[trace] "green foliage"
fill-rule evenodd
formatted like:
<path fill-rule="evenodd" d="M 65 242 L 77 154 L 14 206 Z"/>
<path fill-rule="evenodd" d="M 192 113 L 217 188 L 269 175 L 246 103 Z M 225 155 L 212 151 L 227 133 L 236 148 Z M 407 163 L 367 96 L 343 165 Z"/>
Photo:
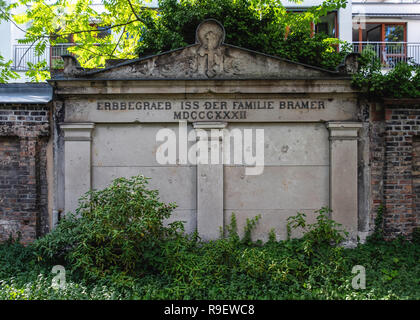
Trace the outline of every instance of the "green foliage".
<path fill-rule="evenodd" d="M 80 0 L 72 1 L 60 0 L 52 2 L 41 0 L 21 0 L 4 7 L 4 13 L 0 18 L 12 20 L 17 24 L 27 26 L 24 39 L 19 39 L 19 43 L 34 45 L 37 56 L 42 57 L 48 45 L 54 45 L 71 40 L 78 45 L 68 49 L 75 54 L 83 67 L 90 68 L 104 67 L 106 59 L 130 59 L 135 58 L 134 49 L 140 40 L 144 22 L 154 18 L 158 12 L 144 6 L 142 0 L 121 1 L 117 0 L 106 0 L 102 2 L 104 9 L 91 5 L 92 0 Z M 31 68 L 37 66 L 30 66 L 30 76 L 37 81 L 42 81 L 45 75 L 42 68 Z M 19 14 L 11 15 L 9 9 L 23 7 Z M 34 75 L 38 73 L 43 73 L 39 76 Z"/>
<path fill-rule="evenodd" d="M 226 226 L 226 231 L 227 229 L 228 236 L 233 242 L 238 243 L 240 242 L 240 239 L 237 230 L 237 223 L 236 216 L 233 212 L 231 216 L 231 221 L 229 225 Z"/>
<path fill-rule="evenodd" d="M 276 47 L 271 54 L 294 61 L 333 70 L 341 63 L 347 54 L 351 52 L 351 45 L 335 38 L 330 38 L 326 35 L 322 33 L 314 34 L 311 38 L 309 33 L 300 31 L 291 33 L 286 39 L 280 39 L 275 43 Z M 339 51 L 336 49 L 340 47 Z"/>
<path fill-rule="evenodd" d="M 33 251 L 19 243 L 19 239 L 15 240 L 11 237 L 7 241 L 0 246 L 0 279 L 3 279 L 11 275 L 16 275 L 26 271 L 29 271 L 32 267 L 31 262 L 33 259 Z"/>
<path fill-rule="evenodd" d="M 246 224 L 244 228 L 244 238 L 243 236 L 242 242 L 247 245 L 253 244 L 252 243 L 252 236 L 251 238 L 252 232 L 255 228 L 258 222 L 261 218 L 261 215 L 257 215 L 257 216 L 251 219 L 247 218 L 246 220 Z"/>
<path fill-rule="evenodd" d="M 326 1 L 321 5 L 310 9 L 304 13 L 297 13 L 286 11 L 280 1 L 227 0 L 159 0 L 159 16 L 152 20 L 145 27 L 142 40 L 137 48 L 137 53 L 142 56 L 176 49 L 195 42 L 195 31 L 200 22 L 205 19 L 212 18 L 218 20 L 224 25 L 226 32 L 226 43 L 262 52 L 295 61 L 331 69 L 335 69 L 350 50 L 350 46 L 336 39 L 330 38 L 324 34 L 317 34 L 311 38 L 310 22 L 318 21 L 320 17 L 331 11 L 345 6 L 345 1 Z M 342 45 L 340 52 L 336 50 L 338 45 Z M 285 40 L 286 30 L 289 30 Z"/>
<path fill-rule="evenodd" d="M 64 67 L 64 61 L 61 59 L 53 59 L 51 62 L 51 68 L 54 69 L 63 69 Z"/>
<path fill-rule="evenodd" d="M 196 233 L 189 235 L 173 231 L 170 237 L 165 237 L 157 247 L 144 248 L 144 253 L 151 250 L 161 257 L 154 267 L 137 273 L 127 273 L 122 269 L 106 272 L 94 281 L 89 277 L 78 278 L 76 273 L 69 272 L 64 290 L 51 288 L 52 275 L 50 271 L 53 261 L 42 269 L 34 253 L 34 248 L 40 249 L 40 242 L 26 248 L 14 242 L 0 244 L 0 299 L 78 299 L 216 299 L 220 300 L 231 299 L 414 299 L 420 299 L 420 246 L 413 241 L 396 240 L 387 242 L 381 241 L 360 245 L 354 249 L 345 249 L 337 245 L 345 235 L 336 223 L 329 218 L 330 209 L 323 208 L 317 212 L 317 221 L 309 225 L 304 214 L 300 213 L 288 220 L 289 232 L 303 230 L 303 238 L 276 241 L 274 231 L 270 232 L 270 241 L 263 245 L 250 241 L 250 235 L 256 226 L 257 218 L 250 219 L 244 227 L 242 239 L 238 234 L 236 216 L 232 214 L 230 223 L 226 228 L 226 236 L 214 241 L 202 242 Z M 354 275 L 351 270 L 357 264 L 366 268 L 366 290 L 354 290 L 351 285 Z M 46 246 L 51 243 L 50 253 L 60 247 L 70 253 L 78 242 L 67 239 L 67 246 L 62 247 L 66 241 L 56 241 L 60 237 L 56 236 L 39 240 Z M 61 238 L 69 238 L 71 233 L 79 238 L 83 223 L 71 225 L 69 219 L 65 229 L 66 219 L 57 229 L 61 233 L 69 232 Z M 127 192 L 117 191 L 115 186 L 107 191 L 119 198 Z M 120 187 L 124 190 L 131 190 L 130 186 L 120 180 Z M 63 261 L 67 269 L 72 268 L 73 261 Z M 88 217 L 96 219 L 95 210 Z M 144 255 L 135 258 L 144 262 Z M 80 214 L 87 209 L 81 205 Z M 110 222 L 105 218 L 98 221 Z"/>
<path fill-rule="evenodd" d="M 6 83 L 11 80 L 19 78 L 18 74 L 11 69 L 13 62 L 12 60 L 7 61 L 6 62 L 0 51 L 0 83 Z M 0 24 L 1 24 L 3 20 L 7 20 L 10 16 L 10 11 L 9 6 L 4 0 L 0 0 Z"/>
<path fill-rule="evenodd" d="M 353 76 L 352 82 L 356 89 L 361 89 L 363 94 L 368 98 L 374 99 L 381 98 L 416 98 L 420 97 L 420 65 L 410 62 L 400 62 L 392 69 L 386 73 L 381 70 L 381 63 L 375 52 L 372 49 L 368 48 L 362 52 L 360 61 L 361 65 L 360 71 Z"/>
<path fill-rule="evenodd" d="M 54 231 L 38 241 L 34 245 L 41 258 L 61 261 L 63 260 L 71 265 L 73 270 L 82 270 L 85 276 L 95 278 L 116 272 L 131 274 L 140 274 L 162 262 L 157 254 L 162 241 L 173 236 L 177 230 L 184 227 L 181 222 L 175 222 L 166 227 L 163 224 L 163 220 L 169 217 L 176 204 L 165 204 L 159 201 L 158 191 L 147 189 L 148 178 L 140 175 L 129 179 L 119 178 L 113 181 L 111 185 L 102 190 L 88 192 L 80 199 L 80 203 L 75 215 L 69 213 Z"/>
<path fill-rule="evenodd" d="M 47 70 L 47 65 L 46 61 L 42 61 L 35 64 L 31 63 L 32 62 L 27 62 L 28 67 L 28 71 L 24 74 L 30 78 L 31 82 L 42 82 L 50 78 L 50 73 L 48 69 Z"/>
<path fill-rule="evenodd" d="M 324 207 L 315 212 L 318 213 L 316 218 L 316 222 L 312 224 L 307 224 L 306 219 L 306 213 L 297 213 L 297 215 L 288 218 L 287 229 L 288 238 L 290 239 L 292 229 L 303 229 L 304 233 L 303 238 L 304 242 L 307 242 L 306 246 L 309 248 L 325 245 L 336 245 L 343 241 L 348 234 L 345 230 L 338 229 L 342 226 L 330 218 L 331 209 Z"/>
<path fill-rule="evenodd" d="M 420 293 L 419 287 L 420 279 L 420 246 L 409 241 L 398 239 L 391 241 L 386 241 L 369 242 L 364 245 L 360 245 L 356 250 L 346 250 L 346 262 L 348 265 L 355 264 L 363 265 L 366 270 L 367 289 L 361 294 L 361 292 L 351 294 L 349 298 L 354 298 L 359 296 L 359 300 L 363 296 L 371 298 L 381 295 L 381 299 L 420 299 Z"/>
<path fill-rule="evenodd" d="M 139 55 L 155 54 L 194 43 L 196 26 L 205 18 L 215 18 L 222 22 L 227 32 L 227 43 L 255 50 L 293 60 L 332 69 L 341 61 L 349 48 L 341 42 L 342 50 L 336 51 L 338 40 L 319 35 L 310 38 L 310 22 L 318 22 L 321 17 L 332 11 L 346 6 L 346 0 L 325 0 L 322 4 L 309 8 L 303 13 L 288 12 L 279 0 L 159 0 L 159 11 L 143 5 L 148 0 L 103 0 L 104 10 L 98 10 L 96 6 L 91 6 L 91 0 L 78 0 L 74 1 L 58 0 L 52 3 L 45 0 L 20 0 L 8 5 L 1 0 L 0 20 L 5 19 L 12 20 L 19 25 L 29 25 L 23 38 L 18 43 L 33 45 L 36 53 L 41 57 L 49 45 L 71 41 L 76 44 L 67 50 L 75 55 L 83 68 L 104 68 L 106 59 L 132 59 Z M 29 75 L 33 81 L 43 81 L 48 75 L 41 64 L 30 65 Z M 0 62 L 0 71 L 3 81 L 10 80 L 14 74 L 6 67 L 2 67 Z M 20 14 L 10 14 L 12 8 L 24 7 Z M 285 41 L 286 27 L 289 35 Z M 2 75 L 1 70 L 8 70 L 6 77 L 6 72 Z M 300 4 L 298 0 L 292 1 Z"/>
<path fill-rule="evenodd" d="M 374 231 L 367 239 L 367 241 L 372 242 L 376 242 L 385 240 L 384 239 L 383 220 L 384 211 L 384 207 L 383 204 L 380 204 L 377 209 L 377 211 L 375 221 L 375 226 Z"/>
<path fill-rule="evenodd" d="M 412 239 L 413 243 L 420 245 L 420 227 L 416 227 L 413 232 L 412 235 Z"/>
<path fill-rule="evenodd" d="M 274 228 L 270 229 L 268 237 L 269 237 L 268 242 L 269 243 L 275 243 L 277 239 L 276 238 L 275 230 L 273 229 Z"/>
<path fill-rule="evenodd" d="M 3 56 L 0 55 L 0 83 L 5 83 L 11 80 L 19 78 L 18 74 L 11 69 L 12 64 L 13 62 L 12 60 L 6 61 L 5 61 Z"/>

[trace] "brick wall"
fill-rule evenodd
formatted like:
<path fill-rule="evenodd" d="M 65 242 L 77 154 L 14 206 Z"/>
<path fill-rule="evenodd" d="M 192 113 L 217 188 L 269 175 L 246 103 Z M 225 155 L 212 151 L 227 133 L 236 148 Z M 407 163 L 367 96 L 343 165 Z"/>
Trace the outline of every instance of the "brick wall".
<path fill-rule="evenodd" d="M 4 241 L 11 235 L 16 236 L 20 231 L 22 242 L 27 243 L 49 231 L 47 168 L 47 149 L 50 133 L 50 104 L 0 104 L 0 241 Z M 420 101 L 385 101 L 385 103 L 371 103 L 369 115 L 370 183 L 369 195 L 370 199 L 369 225 L 372 232 L 377 210 L 380 204 L 384 204 L 384 230 L 387 237 L 391 238 L 401 235 L 410 236 L 415 227 L 420 227 Z"/>
<path fill-rule="evenodd" d="M 370 213 L 369 226 L 370 232 L 374 230 L 374 224 L 378 208 L 384 201 L 384 180 L 385 154 L 385 124 L 383 111 L 383 107 L 381 104 L 371 103 L 371 122 L 369 135 L 370 141 L 370 172 L 371 176 L 370 197 Z"/>
<path fill-rule="evenodd" d="M 49 128 L 50 106 L 43 104 L 30 105 L 18 104 L 0 104 L 0 241 L 4 241 L 11 235 L 16 238 L 19 232 L 23 243 L 28 243 L 32 241 L 38 236 L 44 234 L 49 231 L 47 178 L 46 169 L 47 157 L 46 153 L 49 134 Z"/>
<path fill-rule="evenodd" d="M 415 228 L 420 226 L 420 135 L 420 103 L 416 101 L 404 101 L 389 100 L 383 104 L 382 112 L 373 112 L 371 118 L 371 201 L 372 205 L 371 220 L 372 229 L 378 206 L 382 203 L 385 207 L 384 218 L 384 232 L 387 237 L 392 238 L 402 235 L 409 237 Z M 372 109 L 378 106 L 372 105 Z"/>

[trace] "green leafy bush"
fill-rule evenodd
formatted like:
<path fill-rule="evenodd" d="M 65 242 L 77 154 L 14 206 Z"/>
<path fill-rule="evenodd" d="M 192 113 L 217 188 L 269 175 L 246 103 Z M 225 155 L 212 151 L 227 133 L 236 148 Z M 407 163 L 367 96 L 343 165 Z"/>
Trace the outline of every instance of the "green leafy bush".
<path fill-rule="evenodd" d="M 280 39 L 273 43 L 273 49 L 268 52 L 269 53 L 290 60 L 331 70 L 335 70 L 338 65 L 342 62 L 346 55 L 352 51 L 350 44 L 335 38 L 331 38 L 327 35 L 323 33 L 317 33 L 312 36 L 307 32 L 298 31 L 292 33 L 285 39 Z M 340 50 L 336 49 L 340 46 Z"/>
<path fill-rule="evenodd" d="M 375 226 L 374 231 L 366 240 L 373 243 L 377 242 L 384 241 L 383 219 L 384 212 L 384 208 L 383 204 L 380 204 L 377 209 L 377 212 L 375 220 Z"/>
<path fill-rule="evenodd" d="M 9 240 L 0 245 L 0 280 L 10 276 L 15 276 L 20 274 L 26 272 L 30 271 L 33 267 L 34 254 L 32 248 L 25 246 L 19 243 L 19 239 L 14 239 L 10 236 Z"/>
<path fill-rule="evenodd" d="M 147 189 L 148 178 L 140 175 L 129 179 L 119 177 L 103 190 L 87 192 L 80 200 L 80 204 L 75 215 L 71 214 L 67 215 L 53 231 L 45 237 L 37 241 L 34 246 L 41 259 L 58 262 L 64 262 L 70 265 L 73 270 L 81 270 L 87 276 L 95 278 L 116 272 L 120 272 L 132 274 L 140 274 L 160 263 L 159 248 L 162 241 L 174 235 L 178 229 L 183 229 L 182 222 L 174 222 L 167 227 L 163 225 L 163 220 L 169 217 L 175 207 L 174 203 L 166 204 L 159 201 L 158 191 Z"/>
<path fill-rule="evenodd" d="M 145 27 L 142 38 L 135 52 L 141 56 L 145 56 L 175 49 L 195 43 L 195 31 L 197 27 L 203 20 L 212 18 L 221 22 L 226 31 L 226 43 L 291 60 L 334 70 L 350 50 L 350 45 L 321 33 L 311 37 L 311 23 L 331 11 L 345 6 L 346 1 L 338 0 L 325 1 L 322 5 L 307 10 L 305 14 L 287 11 L 279 2 L 263 3 L 250 0 L 200 0 L 196 1 L 186 0 L 159 0 L 159 16 L 155 19 L 144 19 Z M 341 50 L 337 50 L 338 45 L 341 45 Z"/>
<path fill-rule="evenodd" d="M 420 97 L 420 66 L 410 61 L 402 61 L 397 63 L 395 67 L 387 72 L 384 72 L 380 69 L 382 68 L 381 63 L 375 52 L 367 47 L 362 53 L 360 59 L 361 68 L 353 77 L 352 83 L 356 89 L 360 89 L 365 96 L 370 99 L 387 98 L 416 98 Z"/>
<path fill-rule="evenodd" d="M 420 227 L 416 227 L 418 228 L 415 228 L 412 234 L 412 239 L 413 243 L 420 245 Z"/>
<path fill-rule="evenodd" d="M 317 213 L 316 222 L 312 224 L 308 224 L 306 221 L 306 213 L 297 213 L 297 215 L 288 218 L 287 228 L 288 238 L 290 239 L 292 229 L 303 229 L 304 233 L 302 238 L 308 247 L 318 247 L 324 245 L 336 245 L 343 241 L 348 234 L 347 232 L 342 229 L 342 225 L 337 223 L 329 217 L 332 211 L 328 207 L 324 207 L 315 212 Z"/>
<path fill-rule="evenodd" d="M 18 79 L 19 77 L 19 75 L 14 71 L 12 69 L 13 60 L 5 61 L 2 55 L 0 55 L 0 83 L 5 83 L 9 81 L 10 80 Z M 1 22 L 1 18 L 0 20 Z"/>
<path fill-rule="evenodd" d="M 277 241 L 274 232 L 270 232 L 270 241 L 264 244 L 250 240 L 259 218 L 249 219 L 243 231 L 244 237 L 238 236 L 236 216 L 232 214 L 230 223 L 226 228 L 226 234 L 216 241 L 202 242 L 196 233 L 189 235 L 174 230 L 156 233 L 158 246 L 141 247 L 142 253 L 134 258 L 139 262 L 154 263 L 153 267 L 133 269 L 140 272 L 129 272 L 111 263 L 103 270 L 93 265 L 95 271 L 99 269 L 102 276 L 92 281 L 92 265 L 87 268 L 81 279 L 73 272 L 68 273 L 64 289 L 55 289 L 51 286 L 52 276 L 50 271 L 54 261 L 40 269 L 32 247 L 24 247 L 14 243 L 15 249 L 9 249 L 10 243 L 0 244 L 0 260 L 9 266 L 0 265 L 0 299 L 187 299 L 407 299 L 420 299 L 420 245 L 414 241 L 395 240 L 387 242 L 380 240 L 360 245 L 354 249 L 346 249 L 338 245 L 346 235 L 338 224 L 329 218 L 330 209 L 324 207 L 318 211 L 316 222 L 309 224 L 304 214 L 300 213 L 288 220 L 289 235 L 294 229 L 303 229 L 303 237 Z M 72 233 L 60 223 L 62 238 L 57 235 L 51 238 L 51 247 L 45 248 L 50 242 L 42 239 L 34 247 L 46 254 L 64 252 L 66 270 L 75 262 L 71 254 L 85 237 L 80 235 L 86 222 L 72 225 L 69 218 L 67 227 L 76 229 Z M 366 268 L 366 290 L 352 289 L 352 269 L 357 264 Z M 131 194 L 130 180 L 118 180 L 120 185 L 113 185 L 112 189 L 121 188 Z M 102 245 L 109 247 L 112 241 L 95 243 L 93 239 L 89 246 Z M 76 235 L 76 241 L 63 241 L 71 235 Z M 108 205 L 112 202 L 101 202 L 104 208 Z M 156 256 L 150 260 L 143 258 L 150 255 Z M 79 211 L 83 220 L 83 204 Z M 106 218 L 98 220 L 108 223 Z M 165 227 L 156 222 L 160 229 Z M 144 186 L 142 177 L 139 184 Z M 90 219 L 98 219 L 91 214 Z M 81 251 L 90 255 L 91 251 Z"/>

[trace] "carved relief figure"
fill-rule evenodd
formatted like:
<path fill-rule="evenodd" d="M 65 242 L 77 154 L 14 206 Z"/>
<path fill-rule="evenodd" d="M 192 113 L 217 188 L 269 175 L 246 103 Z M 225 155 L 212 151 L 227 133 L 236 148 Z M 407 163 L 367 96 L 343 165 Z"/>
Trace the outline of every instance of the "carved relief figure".
<path fill-rule="evenodd" d="M 221 46 L 223 42 L 224 38 L 224 30 L 222 26 L 217 22 L 212 20 L 208 20 L 203 23 L 198 27 L 197 32 L 197 41 L 200 45 L 199 50 L 198 48 L 197 53 L 200 57 L 204 57 L 205 59 L 200 59 L 200 62 L 205 64 L 199 69 L 205 70 L 205 74 L 210 78 L 215 76 L 223 70 L 223 49 Z"/>

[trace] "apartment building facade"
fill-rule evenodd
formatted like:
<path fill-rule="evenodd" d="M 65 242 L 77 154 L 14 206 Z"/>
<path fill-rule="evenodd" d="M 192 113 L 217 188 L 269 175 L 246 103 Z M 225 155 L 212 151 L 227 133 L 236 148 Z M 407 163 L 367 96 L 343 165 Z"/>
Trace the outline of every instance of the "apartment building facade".
<path fill-rule="evenodd" d="M 352 30 L 352 38 L 354 51 L 359 52 L 367 48 L 374 50 L 385 67 L 392 68 L 397 62 L 401 61 L 412 60 L 416 63 L 420 63 L 420 1 L 416 0 L 392 0 L 388 1 L 374 0 L 367 0 L 363 1 L 352 1 L 352 8 L 353 21 Z"/>

